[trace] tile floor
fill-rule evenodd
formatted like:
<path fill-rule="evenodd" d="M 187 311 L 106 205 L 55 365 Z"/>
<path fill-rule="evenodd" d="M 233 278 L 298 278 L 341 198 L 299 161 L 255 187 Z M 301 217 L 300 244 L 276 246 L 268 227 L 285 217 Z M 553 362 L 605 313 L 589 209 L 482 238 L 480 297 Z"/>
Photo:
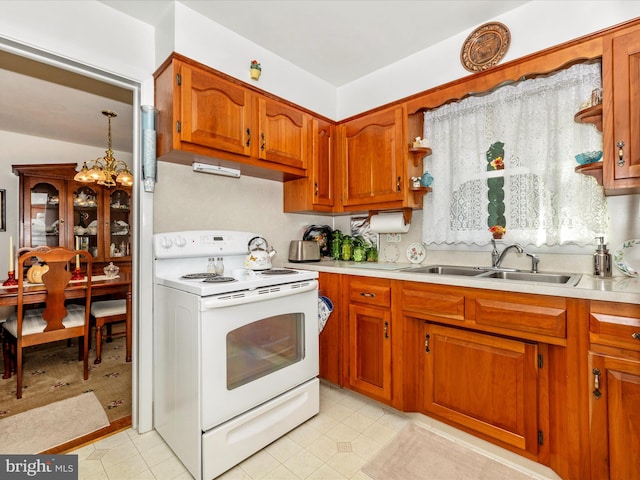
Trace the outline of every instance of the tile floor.
<path fill-rule="evenodd" d="M 349 391 L 321 382 L 320 389 L 320 413 L 316 416 L 220 476 L 218 480 L 370 480 L 369 476 L 361 472 L 361 468 L 413 418 L 402 413 Z M 130 429 L 70 452 L 79 456 L 79 480 L 192 480 L 191 476 L 155 431 L 142 434 Z M 548 477 L 524 468 L 534 478 L 543 479 L 559 477 Z"/>

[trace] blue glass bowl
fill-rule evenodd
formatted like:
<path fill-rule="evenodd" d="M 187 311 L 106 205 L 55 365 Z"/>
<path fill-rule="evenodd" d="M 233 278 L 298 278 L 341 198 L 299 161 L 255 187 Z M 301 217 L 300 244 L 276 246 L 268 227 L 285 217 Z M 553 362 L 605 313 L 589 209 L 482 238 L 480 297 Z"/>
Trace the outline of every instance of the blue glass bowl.
<path fill-rule="evenodd" d="M 581 165 L 593 163 L 599 161 L 603 155 L 603 151 L 589 151 L 591 152 L 586 152 L 579 154 L 575 156 L 576 161 Z"/>

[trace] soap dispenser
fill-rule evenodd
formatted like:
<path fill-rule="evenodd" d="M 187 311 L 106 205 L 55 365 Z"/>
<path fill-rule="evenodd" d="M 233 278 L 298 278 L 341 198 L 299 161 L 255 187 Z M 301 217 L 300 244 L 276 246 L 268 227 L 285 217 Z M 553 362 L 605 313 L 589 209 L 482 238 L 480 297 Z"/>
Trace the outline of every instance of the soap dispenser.
<path fill-rule="evenodd" d="M 601 277 L 612 277 L 612 258 L 610 254 L 604 241 L 604 237 L 600 236 L 595 238 L 598 242 L 596 250 L 594 254 L 594 276 Z"/>

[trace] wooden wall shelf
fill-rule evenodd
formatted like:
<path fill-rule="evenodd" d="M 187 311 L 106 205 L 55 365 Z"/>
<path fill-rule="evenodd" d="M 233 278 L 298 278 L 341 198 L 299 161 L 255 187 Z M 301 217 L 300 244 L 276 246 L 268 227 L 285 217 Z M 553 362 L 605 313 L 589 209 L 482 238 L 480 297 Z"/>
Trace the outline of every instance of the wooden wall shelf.
<path fill-rule="evenodd" d="M 602 186 L 603 182 L 603 161 L 599 161 L 588 164 L 583 165 L 579 165 L 575 167 L 575 172 L 587 175 L 593 176 L 597 180 L 598 184 Z"/>
<path fill-rule="evenodd" d="M 418 166 L 420 165 L 420 161 L 423 157 L 428 156 L 432 154 L 432 149 L 427 147 L 410 147 L 409 152 L 413 154 L 414 162 L 414 166 Z"/>
<path fill-rule="evenodd" d="M 589 123 L 594 125 L 598 131 L 602 132 L 602 104 L 592 106 L 579 111 L 575 114 L 574 119 L 577 123 Z"/>

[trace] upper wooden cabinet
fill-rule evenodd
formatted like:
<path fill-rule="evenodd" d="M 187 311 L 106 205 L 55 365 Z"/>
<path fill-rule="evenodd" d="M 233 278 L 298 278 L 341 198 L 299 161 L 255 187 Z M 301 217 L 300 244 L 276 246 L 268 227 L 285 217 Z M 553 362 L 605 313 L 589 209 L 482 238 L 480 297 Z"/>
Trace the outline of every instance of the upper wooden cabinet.
<path fill-rule="evenodd" d="M 367 209 L 404 207 L 409 185 L 407 177 L 407 144 L 405 132 L 406 110 L 403 106 L 397 106 L 355 119 L 339 126 L 338 131 L 339 150 L 342 176 L 341 205 L 345 211 Z"/>
<path fill-rule="evenodd" d="M 280 102 L 266 98 L 258 98 L 259 140 L 259 150 L 258 155 L 260 159 L 305 170 L 307 164 L 309 128 L 309 122 L 310 116 L 301 111 Z"/>
<path fill-rule="evenodd" d="M 603 38 L 603 62 L 602 66 L 603 78 L 603 145 L 604 149 L 603 180 L 604 187 L 610 194 L 613 189 L 617 193 L 625 193 L 624 189 L 636 192 L 640 191 L 640 26 L 616 32 Z"/>
<path fill-rule="evenodd" d="M 334 190 L 336 174 L 334 148 L 335 137 L 334 133 L 335 129 L 333 123 L 317 118 L 312 118 L 310 124 L 310 153 L 308 161 L 307 177 L 290 181 L 284 183 L 284 212 L 334 212 Z"/>
<path fill-rule="evenodd" d="M 209 157 L 209 163 L 240 169 L 243 174 L 282 181 L 306 176 L 309 135 L 310 114 L 283 101 L 263 95 L 251 87 L 175 53 L 155 74 L 155 104 L 159 111 L 158 130 L 158 159 L 185 164 L 191 164 L 197 155 L 198 161 L 208 163 L 202 157 Z"/>

